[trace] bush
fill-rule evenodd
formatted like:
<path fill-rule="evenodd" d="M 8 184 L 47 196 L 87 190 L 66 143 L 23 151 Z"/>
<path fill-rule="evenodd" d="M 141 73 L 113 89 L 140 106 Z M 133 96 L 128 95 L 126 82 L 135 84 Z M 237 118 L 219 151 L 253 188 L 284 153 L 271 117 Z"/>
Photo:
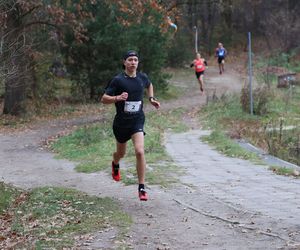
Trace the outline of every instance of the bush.
<path fill-rule="evenodd" d="M 266 86 L 264 85 L 265 86 L 258 87 L 253 90 L 253 113 L 256 115 L 263 115 L 268 113 L 268 104 L 270 99 L 273 95 L 271 90 Z M 248 84 L 247 86 L 245 85 L 241 92 L 241 96 L 240 101 L 244 112 L 250 112 L 250 90 Z"/>
<path fill-rule="evenodd" d="M 268 147 L 268 151 L 269 153 L 287 161 L 292 162 L 296 164 L 300 164 L 300 129 L 295 125 L 289 126 L 288 122 L 282 118 L 278 120 L 271 120 L 265 125 L 264 130 L 264 138 Z"/>

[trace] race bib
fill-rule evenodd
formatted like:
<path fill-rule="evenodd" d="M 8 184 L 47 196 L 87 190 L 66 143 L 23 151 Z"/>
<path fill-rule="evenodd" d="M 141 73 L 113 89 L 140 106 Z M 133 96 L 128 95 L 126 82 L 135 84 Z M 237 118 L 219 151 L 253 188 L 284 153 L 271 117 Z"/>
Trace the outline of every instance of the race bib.
<path fill-rule="evenodd" d="M 125 101 L 124 111 L 127 113 L 135 113 L 139 111 L 140 111 L 142 102 L 140 101 Z"/>
<path fill-rule="evenodd" d="M 203 67 L 203 65 L 197 65 L 197 67 L 196 65 L 197 69 L 202 69 Z"/>

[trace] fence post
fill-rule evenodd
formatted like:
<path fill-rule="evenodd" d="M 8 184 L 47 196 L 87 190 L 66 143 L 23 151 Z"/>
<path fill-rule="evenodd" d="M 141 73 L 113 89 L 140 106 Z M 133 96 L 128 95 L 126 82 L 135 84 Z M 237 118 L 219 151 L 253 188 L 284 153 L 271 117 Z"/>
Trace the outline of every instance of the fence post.
<path fill-rule="evenodd" d="M 251 42 L 251 32 L 248 32 L 248 57 L 249 63 L 248 61 L 249 76 L 249 80 L 250 102 L 250 114 L 253 115 L 253 99 L 252 82 L 252 59 Z"/>
<path fill-rule="evenodd" d="M 197 26 L 194 26 L 195 34 L 195 52 L 198 53 L 198 31 Z"/>

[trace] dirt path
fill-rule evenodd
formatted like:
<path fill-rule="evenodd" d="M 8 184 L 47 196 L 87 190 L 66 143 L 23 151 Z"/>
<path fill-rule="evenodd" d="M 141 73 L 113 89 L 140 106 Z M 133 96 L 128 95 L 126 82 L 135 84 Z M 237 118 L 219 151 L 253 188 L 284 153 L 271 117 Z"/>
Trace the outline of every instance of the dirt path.
<path fill-rule="evenodd" d="M 113 182 L 109 174 L 105 172 L 99 172 L 91 174 L 78 173 L 74 171 L 75 163 L 65 160 L 55 160 L 53 154 L 44 150 L 40 145 L 43 140 L 60 132 L 68 127 L 93 122 L 101 122 L 101 118 L 93 116 L 70 120 L 39 124 L 25 131 L 12 134 L 0 134 L 0 175 L 4 181 L 26 189 L 41 186 L 61 186 L 74 188 L 92 195 L 113 197 L 119 201 L 124 210 L 132 216 L 134 223 L 131 228 L 126 242 L 119 242 L 115 237 L 117 232 L 115 228 L 110 228 L 104 232 L 96 232 L 92 243 L 78 246 L 79 249 L 115 249 L 119 246 L 126 246 L 130 249 L 248 249 L 296 249 L 295 245 L 299 242 L 299 194 L 283 186 L 279 191 L 291 195 L 286 197 L 285 201 L 287 206 L 292 199 L 292 218 L 287 216 L 286 210 L 276 218 L 267 211 L 263 211 L 263 205 L 255 207 L 256 193 L 252 197 L 244 196 L 239 196 L 239 191 L 246 187 L 237 185 L 240 174 L 239 170 L 232 171 L 229 166 L 238 164 L 246 169 L 253 167 L 261 169 L 261 166 L 254 166 L 250 163 L 221 156 L 209 148 L 205 148 L 205 153 L 215 164 L 211 163 L 203 169 L 199 169 L 195 172 L 194 160 L 200 162 L 206 159 L 194 159 L 195 155 L 199 155 L 199 147 L 203 148 L 203 144 L 198 140 L 190 141 L 200 136 L 199 123 L 194 119 L 192 111 L 200 108 L 206 101 L 206 96 L 200 96 L 196 80 L 192 72 L 188 72 L 182 80 L 175 73 L 173 84 L 183 86 L 189 91 L 184 91 L 180 99 L 161 104 L 164 110 L 179 107 L 189 107 L 191 111 L 184 118 L 191 128 L 190 134 L 183 135 L 183 138 L 191 138 L 186 141 L 174 138 L 172 134 L 167 134 L 166 147 L 177 164 L 186 170 L 186 175 L 181 177 L 181 182 L 172 188 L 165 189 L 155 186 L 149 186 L 150 201 L 142 203 L 138 201 L 136 186 L 124 186 L 120 183 Z M 216 89 L 218 96 L 229 91 L 239 91 L 242 85 L 240 77 L 232 71 L 226 69 L 226 74 L 220 76 L 216 68 L 211 67 L 207 70 L 206 79 L 206 86 L 208 91 Z M 263 177 L 266 172 L 255 170 L 242 180 L 253 179 L 253 175 Z M 276 203 L 276 196 L 268 208 L 275 206 L 279 212 L 279 206 L 284 203 Z M 181 145 L 187 148 L 186 155 L 179 154 L 181 150 L 175 148 Z M 299 189 L 299 181 L 293 181 L 294 187 Z M 228 167 L 223 172 L 222 167 L 225 161 Z M 261 190 L 255 189 L 258 196 Z M 235 192 L 229 187 L 236 187 Z M 282 182 L 291 180 L 285 178 Z M 245 197 L 249 200 L 241 200 Z"/>

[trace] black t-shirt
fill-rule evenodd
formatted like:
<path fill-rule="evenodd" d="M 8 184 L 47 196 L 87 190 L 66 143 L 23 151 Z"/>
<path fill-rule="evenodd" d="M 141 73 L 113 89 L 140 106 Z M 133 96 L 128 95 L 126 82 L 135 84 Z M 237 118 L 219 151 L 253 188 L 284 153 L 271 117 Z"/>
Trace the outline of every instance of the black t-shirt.
<path fill-rule="evenodd" d="M 130 77 L 123 72 L 114 77 L 110 82 L 105 90 L 105 94 L 112 96 L 119 95 L 124 92 L 128 92 L 128 97 L 126 101 L 120 101 L 115 104 L 117 113 L 114 120 L 114 126 L 122 127 L 125 128 L 134 126 L 136 124 L 144 123 L 145 118 L 143 110 L 143 101 L 144 89 L 150 87 L 150 81 L 145 73 L 137 72 L 136 77 Z"/>

